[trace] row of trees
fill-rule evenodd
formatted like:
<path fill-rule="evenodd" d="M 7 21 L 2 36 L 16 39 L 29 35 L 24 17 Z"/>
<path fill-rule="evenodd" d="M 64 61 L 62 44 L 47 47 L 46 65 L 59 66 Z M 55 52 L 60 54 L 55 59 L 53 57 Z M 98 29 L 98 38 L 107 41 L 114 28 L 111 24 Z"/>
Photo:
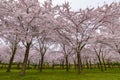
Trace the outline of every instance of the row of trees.
<path fill-rule="evenodd" d="M 99 69 L 98 68 L 102 71 L 107 70 L 107 68 L 113 68 L 111 67 L 119 68 L 119 55 L 117 53 L 113 54 L 114 52 L 112 53 L 110 53 L 106 54 L 105 52 L 99 52 L 97 49 L 97 52 L 89 50 L 90 49 L 84 49 L 81 54 L 82 64 L 82 68 L 85 69 L 83 68 L 91 69 L 95 68 Z M 47 51 L 47 52 L 43 58 L 44 61 L 43 62 L 42 68 L 48 68 L 55 69 L 57 68 L 66 69 L 66 71 L 69 71 L 70 68 L 75 68 L 76 70 L 77 66 L 77 59 L 75 54 L 73 53 L 67 55 L 67 60 L 66 58 L 66 54 L 62 51 L 57 51 L 51 52 Z M 34 50 L 31 49 L 28 57 L 27 66 L 28 69 L 32 68 L 37 69 L 35 68 L 40 69 L 41 57 L 40 53 L 38 51 Z M 5 66 L 7 67 L 11 56 L 11 52 L 9 50 L 7 46 L 3 46 L 3 48 L 1 45 L 0 51 L 1 49 L 0 58 L 1 63 L 0 68 L 3 68 Z M 16 55 L 15 53 L 13 68 L 14 66 L 14 69 L 16 64 L 16 68 L 19 69 L 21 68 L 21 62 L 22 64 L 24 57 L 24 53 L 22 49 L 21 51 L 18 47 L 19 51 L 17 49 Z"/>
<path fill-rule="evenodd" d="M 111 55 L 115 54 L 120 53 L 119 41 L 120 17 L 120 3 L 112 3 L 109 5 L 106 4 L 101 7 L 95 8 L 87 8 L 83 10 L 81 9 L 77 11 L 75 11 L 71 10 L 69 3 L 67 2 L 62 5 L 57 5 L 53 6 L 51 0 L 47 0 L 42 4 L 37 0 L 0 0 L 0 33 L 1 41 L 9 47 L 11 55 L 9 62 L 9 65 L 7 69 L 7 72 L 11 72 L 10 71 L 15 55 L 18 49 L 19 54 L 25 53 L 24 54 L 24 58 L 22 64 L 22 66 L 21 75 L 25 75 L 26 67 L 26 66 L 29 61 L 29 58 L 28 60 L 30 50 L 35 50 L 34 55 L 39 53 L 40 55 L 39 61 L 40 67 L 40 71 L 42 71 L 43 61 L 44 63 L 44 57 L 46 53 L 53 54 L 50 52 L 58 52 L 57 57 L 61 56 L 58 54 L 62 53 L 64 57 L 66 63 L 67 69 L 68 72 L 69 70 L 69 57 L 72 56 L 73 61 L 77 66 L 78 73 L 82 73 L 82 65 L 83 59 L 86 59 L 89 54 L 90 55 L 94 58 L 93 52 L 96 55 L 100 65 L 103 63 L 105 64 L 105 57 Z M 19 49 L 23 49 L 23 51 L 19 53 Z M 87 54 L 84 53 L 88 53 L 88 55 Z M 84 57 L 81 56 L 84 55 Z"/>

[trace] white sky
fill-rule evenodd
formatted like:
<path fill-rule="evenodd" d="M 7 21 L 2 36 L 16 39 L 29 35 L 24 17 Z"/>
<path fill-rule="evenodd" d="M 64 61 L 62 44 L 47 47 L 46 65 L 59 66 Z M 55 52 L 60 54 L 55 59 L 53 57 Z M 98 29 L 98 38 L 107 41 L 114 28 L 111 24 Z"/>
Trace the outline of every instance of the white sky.
<path fill-rule="evenodd" d="M 120 0 L 53 0 L 53 4 L 61 4 L 65 2 L 65 1 L 69 1 L 71 5 L 71 7 L 73 10 L 77 10 L 81 8 L 84 9 L 87 7 L 97 7 L 98 5 L 102 5 L 106 3 L 110 4 L 110 3 L 114 1 L 115 2 L 119 2 Z M 45 0 L 41 0 L 39 1 L 43 1 Z"/>

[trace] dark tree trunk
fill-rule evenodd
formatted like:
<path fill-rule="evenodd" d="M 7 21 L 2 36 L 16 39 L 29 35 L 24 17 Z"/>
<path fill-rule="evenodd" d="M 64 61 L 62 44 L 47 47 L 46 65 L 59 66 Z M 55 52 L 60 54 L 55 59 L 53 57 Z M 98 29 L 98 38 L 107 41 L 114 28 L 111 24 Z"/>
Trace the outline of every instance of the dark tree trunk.
<path fill-rule="evenodd" d="M 33 69 L 36 69 L 37 68 L 37 64 L 33 64 Z"/>
<path fill-rule="evenodd" d="M 98 54 L 96 53 L 99 63 L 99 67 L 101 71 L 103 71 L 103 67 L 101 59 L 100 54 Z"/>
<path fill-rule="evenodd" d="M 20 61 L 17 65 L 17 69 L 20 69 Z"/>
<path fill-rule="evenodd" d="M 99 61 L 97 64 L 99 70 L 100 68 L 100 66 Z"/>
<path fill-rule="evenodd" d="M 102 58 L 105 70 L 107 70 L 106 64 L 104 58 Z"/>
<path fill-rule="evenodd" d="M 40 68 L 40 72 L 42 72 L 44 59 L 44 55 L 41 55 L 41 61 Z"/>
<path fill-rule="evenodd" d="M 30 47 L 31 43 L 27 43 L 26 48 L 24 60 L 22 65 L 22 69 L 20 74 L 23 75 L 25 75 L 26 71 L 26 67 L 28 59 Z"/>
<path fill-rule="evenodd" d="M 118 62 L 117 61 L 117 65 L 120 70 L 120 63 Z"/>
<path fill-rule="evenodd" d="M 100 59 L 100 57 L 98 57 L 99 62 L 100 70 L 103 71 L 103 68 L 102 63 Z"/>
<path fill-rule="evenodd" d="M 17 48 L 15 45 L 13 52 L 12 50 L 12 55 L 10 59 L 8 67 L 6 72 L 10 72 L 14 58 Z"/>
<path fill-rule="evenodd" d="M 1 70 L 4 66 L 4 63 L 1 64 Z"/>
<path fill-rule="evenodd" d="M 77 52 L 77 65 L 78 73 L 79 75 L 82 71 L 82 65 L 80 53 L 81 52 Z"/>
<path fill-rule="evenodd" d="M 46 68 L 49 69 L 50 68 L 50 64 L 47 62 Z"/>
<path fill-rule="evenodd" d="M 76 70 L 77 65 L 75 60 L 73 60 L 74 62 L 74 67 Z"/>
<path fill-rule="evenodd" d="M 92 69 L 92 64 L 90 59 L 89 62 L 90 67 L 89 65 L 90 69 Z"/>
<path fill-rule="evenodd" d="M 61 64 L 62 68 L 63 70 L 64 68 L 64 59 Z"/>
<path fill-rule="evenodd" d="M 54 71 L 55 64 L 53 60 L 52 63 L 52 68 Z"/>
<path fill-rule="evenodd" d="M 65 57 L 66 63 L 66 70 L 68 73 L 69 69 L 69 65 L 68 60 L 68 56 Z"/>
<path fill-rule="evenodd" d="M 107 62 L 108 68 L 111 68 L 111 65 L 109 59 Z"/>
<path fill-rule="evenodd" d="M 60 69 L 64 69 L 64 60 L 61 60 L 60 65 Z"/>
<path fill-rule="evenodd" d="M 89 68 L 89 64 L 87 59 L 86 58 L 86 64 L 88 70 Z"/>
<path fill-rule="evenodd" d="M 30 60 L 28 60 L 28 64 L 27 68 L 30 69 Z"/>

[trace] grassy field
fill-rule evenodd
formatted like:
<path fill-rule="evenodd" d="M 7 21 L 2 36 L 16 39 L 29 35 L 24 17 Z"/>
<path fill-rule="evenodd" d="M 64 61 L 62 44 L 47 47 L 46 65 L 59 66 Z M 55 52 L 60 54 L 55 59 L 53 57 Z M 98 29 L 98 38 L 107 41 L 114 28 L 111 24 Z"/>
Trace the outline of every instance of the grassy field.
<path fill-rule="evenodd" d="M 42 74 L 41 72 L 40 74 L 38 70 L 27 70 L 27 72 L 25 76 L 20 76 L 19 74 L 20 70 L 13 69 L 10 73 L 6 73 L 5 71 L 7 70 L 3 69 L 0 69 L 0 80 L 120 80 L 120 70 L 118 69 L 109 70 L 104 72 L 102 72 L 98 70 L 93 69 L 91 70 L 84 70 L 82 74 L 78 75 L 76 71 L 72 70 L 69 72 L 65 72 L 65 70 L 57 70 L 59 69 L 55 70 L 47 69 L 48 70 L 43 70 Z"/>

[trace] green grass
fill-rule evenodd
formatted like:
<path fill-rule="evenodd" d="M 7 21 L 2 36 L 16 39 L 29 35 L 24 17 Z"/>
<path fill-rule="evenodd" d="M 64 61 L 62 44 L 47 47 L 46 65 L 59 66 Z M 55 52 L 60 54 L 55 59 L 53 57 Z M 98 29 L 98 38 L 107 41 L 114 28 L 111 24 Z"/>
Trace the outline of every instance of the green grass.
<path fill-rule="evenodd" d="M 26 75 L 24 76 L 20 76 L 19 74 L 20 70 L 15 69 L 11 69 L 13 70 L 9 73 L 4 72 L 7 70 L 3 69 L 0 69 L 0 80 L 120 80 L 120 71 L 119 69 L 107 70 L 109 71 L 102 72 L 96 69 L 95 71 L 95 69 L 87 70 L 85 69 L 82 74 L 78 75 L 76 71 L 74 70 L 69 71 L 71 72 L 66 72 L 65 70 L 61 70 L 59 69 L 55 70 L 49 69 L 43 70 L 43 72 L 41 73 L 37 70 L 27 70 Z"/>

